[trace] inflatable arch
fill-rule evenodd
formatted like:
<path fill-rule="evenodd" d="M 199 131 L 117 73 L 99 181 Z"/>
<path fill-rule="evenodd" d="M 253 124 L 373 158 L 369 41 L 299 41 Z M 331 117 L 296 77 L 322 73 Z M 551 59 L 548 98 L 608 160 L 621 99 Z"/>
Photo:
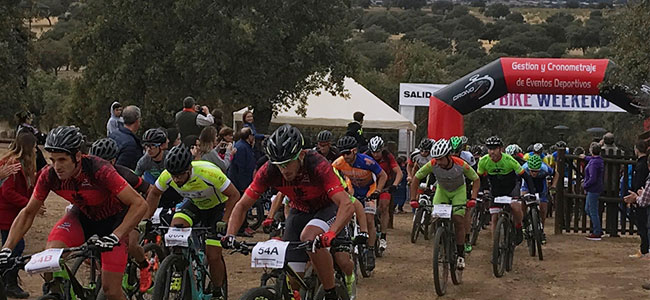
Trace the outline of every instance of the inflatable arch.
<path fill-rule="evenodd" d="M 509 93 L 534 94 L 582 95 L 598 95 L 630 113 L 639 114 L 639 106 L 634 104 L 632 96 L 620 87 L 615 88 L 603 87 L 601 84 L 616 65 L 608 59 L 553 59 L 531 58 L 507 58 L 503 57 L 496 60 L 450 84 L 434 93 L 430 98 L 428 132 L 429 138 L 447 138 L 451 136 L 463 134 L 463 115 L 468 114 L 492 102 Z"/>

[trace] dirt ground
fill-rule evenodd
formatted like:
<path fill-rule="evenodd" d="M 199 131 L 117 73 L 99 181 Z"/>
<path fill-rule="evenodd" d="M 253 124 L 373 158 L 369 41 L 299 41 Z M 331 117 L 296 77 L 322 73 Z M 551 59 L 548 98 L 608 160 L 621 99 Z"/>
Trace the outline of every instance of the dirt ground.
<path fill-rule="evenodd" d="M 604 238 L 601 242 L 588 241 L 581 235 L 551 235 L 553 224 L 547 225 L 548 243 L 544 248 L 545 260 L 540 262 L 535 258 L 529 257 L 524 247 L 518 247 L 515 256 L 514 271 L 499 279 L 493 276 L 489 258 L 491 251 L 490 232 L 482 231 L 478 244 L 467 260 L 467 267 L 462 285 L 449 287 L 446 299 L 633 299 L 649 297 L 650 293 L 641 289 L 640 285 L 649 277 L 648 266 L 650 262 L 627 257 L 637 249 L 638 238 Z M 395 229 L 389 231 L 389 247 L 384 258 L 377 259 L 377 268 L 372 278 L 359 280 L 358 299 L 388 299 L 397 297 L 401 299 L 429 299 L 436 298 L 432 277 L 432 244 L 420 238 L 417 244 L 410 244 L 409 237 L 412 214 L 396 215 Z M 27 245 L 26 253 L 33 253 L 43 249 L 47 235 L 53 224 L 62 213 L 67 202 L 52 193 L 46 202 L 47 212 L 44 217 L 38 217 L 26 238 Z M 226 256 L 229 280 L 230 298 L 237 299 L 244 291 L 257 285 L 260 271 L 250 268 L 250 258 L 236 254 Z M 30 276 L 23 273 L 21 277 L 33 300 L 40 294 L 42 281 L 41 276 Z M 264 233 L 257 233 L 257 239 L 264 239 Z"/>

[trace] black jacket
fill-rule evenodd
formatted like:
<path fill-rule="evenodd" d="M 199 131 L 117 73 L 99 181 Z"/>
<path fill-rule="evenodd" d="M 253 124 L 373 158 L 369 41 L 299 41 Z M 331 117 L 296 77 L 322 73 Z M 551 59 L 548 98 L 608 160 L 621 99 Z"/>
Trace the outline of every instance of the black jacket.
<path fill-rule="evenodd" d="M 357 141 L 358 146 L 359 148 L 359 152 L 363 153 L 363 152 L 367 151 L 368 147 L 367 148 L 368 143 L 366 139 L 362 136 L 363 132 L 362 126 L 359 122 L 353 121 L 355 122 L 350 122 L 347 127 L 347 131 L 345 135 L 354 137 Z"/>
<path fill-rule="evenodd" d="M 635 191 L 635 192 L 639 189 L 645 187 L 646 179 L 649 175 L 649 171 L 647 161 L 647 155 L 642 157 L 638 158 L 636 163 L 632 177 L 632 185 L 631 190 Z"/>

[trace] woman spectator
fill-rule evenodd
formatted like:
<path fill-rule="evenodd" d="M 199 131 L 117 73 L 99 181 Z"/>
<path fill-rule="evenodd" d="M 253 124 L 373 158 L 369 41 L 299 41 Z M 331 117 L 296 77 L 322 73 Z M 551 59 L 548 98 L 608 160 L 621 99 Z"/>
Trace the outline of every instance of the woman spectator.
<path fill-rule="evenodd" d="M 256 140 L 261 139 L 259 140 L 264 139 L 265 135 L 263 134 L 259 134 L 256 130 L 254 123 L 254 119 L 253 112 L 249 110 L 243 114 L 242 120 L 243 122 L 243 127 L 247 127 L 250 128 Z"/>
<path fill-rule="evenodd" d="M 234 130 L 229 127 L 223 127 L 219 132 L 217 139 L 217 145 L 216 147 L 220 157 L 223 159 L 227 158 L 225 156 L 228 147 L 232 148 L 231 149 L 231 155 L 230 160 L 236 151 L 236 148 L 234 148 Z"/>
<path fill-rule="evenodd" d="M 216 142 L 217 140 L 217 132 L 215 127 L 209 126 L 203 129 L 200 135 L 199 140 L 198 154 L 202 160 L 208 161 L 213 163 L 219 167 L 225 174 L 230 165 L 230 161 L 232 149 L 232 144 L 225 149 L 225 154 L 223 159 L 219 154 Z"/>
<path fill-rule="evenodd" d="M 33 126 L 34 115 L 28 111 L 24 111 L 16 114 L 17 125 L 16 130 L 16 136 L 23 131 L 27 131 L 34 135 L 37 140 L 37 144 L 43 145 L 45 143 L 46 135 Z M 36 150 L 36 169 L 37 171 L 41 169 L 47 165 L 47 162 L 43 154 L 38 147 Z"/>
<path fill-rule="evenodd" d="M 26 207 L 36 181 L 36 152 L 37 138 L 30 132 L 23 131 L 19 133 L 15 140 L 10 146 L 9 151 L 0 158 L 0 165 L 13 165 L 18 163 L 20 167 L 16 173 L 7 178 L 0 188 L 0 229 L 4 243 L 8 236 L 9 230 L 14 220 L 22 208 Z M 18 284 L 18 269 L 5 274 L 4 280 L 6 284 L 6 288 L 7 296 L 17 298 L 28 298 L 29 294 L 22 289 Z M 21 256 L 25 246 L 24 238 L 16 246 L 12 251 L 12 256 Z"/>

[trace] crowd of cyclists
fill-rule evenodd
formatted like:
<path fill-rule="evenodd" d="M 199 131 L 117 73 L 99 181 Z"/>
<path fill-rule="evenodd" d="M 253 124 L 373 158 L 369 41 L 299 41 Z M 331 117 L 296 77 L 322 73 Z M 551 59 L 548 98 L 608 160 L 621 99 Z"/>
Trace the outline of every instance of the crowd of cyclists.
<path fill-rule="evenodd" d="M 533 194 L 539 200 L 543 225 L 548 204 L 558 181 L 553 154 L 544 154 L 543 144 L 535 144 L 526 153 L 516 144 L 507 145 L 497 136 L 488 137 L 483 144 L 470 146 L 465 136 L 437 140 L 423 139 L 409 157 L 405 175 L 381 136 L 372 137 L 363 152 L 356 137 L 345 135 L 337 139 L 326 129 L 316 136 L 317 146 L 312 149 L 305 145 L 305 138 L 297 127 L 286 124 L 279 127 L 262 142 L 265 162 L 256 169 L 251 185 L 242 193 L 235 187 L 221 167 L 207 161 L 197 160 L 192 146 L 169 138 L 165 129 L 148 129 L 141 138 L 145 152 L 134 171 L 115 163 L 119 151 L 117 143 L 108 137 L 93 142 L 88 154 L 83 152 L 85 141 L 79 129 L 73 126 L 60 126 L 49 132 L 44 143 L 50 162 L 39 174 L 31 198 L 15 219 L 0 253 L 0 267 L 6 268 L 14 261 L 12 251 L 25 235 L 42 209 L 50 191 L 69 201 L 72 205 L 53 227 L 45 244 L 45 249 L 77 247 L 97 235 L 96 245 L 101 248 L 101 286 L 106 299 L 125 299 L 123 276 L 128 261 L 135 262 L 139 270 L 139 291 L 143 294 L 151 293 L 156 285 L 166 285 L 155 280 L 159 263 L 146 254 L 140 237 L 152 228 L 152 218 L 159 218 L 161 209 L 170 210 L 168 226 L 185 228 L 200 226 L 210 227 L 203 245 L 211 283 L 204 292 L 214 299 L 227 299 L 227 271 L 223 253 L 240 245 L 237 235 L 253 205 L 270 190 L 276 195 L 264 226 L 271 226 L 276 211 L 286 212 L 281 240 L 291 242 L 311 241 L 316 245 L 312 251 L 287 251 L 287 262 L 299 275 L 312 267 L 324 291 L 324 300 L 350 299 L 354 292 L 357 263 L 352 252 L 337 252 L 332 255 L 328 249 L 336 240 L 349 240 L 354 244 L 363 244 L 369 247 L 365 264 L 368 272 L 377 268 L 376 260 L 387 248 L 391 198 L 404 176 L 409 184 L 410 205 L 415 209 L 420 205 L 418 198 L 423 184 L 436 186 L 432 205 L 449 204 L 453 206 L 451 217 L 455 230 L 457 260 L 455 264 L 459 270 L 465 269 L 467 256 L 473 250 L 469 239 L 471 227 L 470 211 L 481 209 L 490 213 L 493 231 L 502 205 L 488 203 L 489 199 L 506 196 L 515 199 L 510 205 L 515 229 L 515 243 L 520 245 L 526 233 L 523 225 L 527 206 L 515 200 Z M 64 270 L 45 274 L 44 294 L 66 300 L 64 289 L 53 278 L 65 276 Z M 345 295 L 340 294 L 335 278 L 335 264 L 344 273 Z M 355 235 L 348 229 L 354 215 L 360 229 Z M 556 146 L 560 150 L 567 145 L 560 142 Z M 171 284 L 164 289 L 175 289 L 177 285 Z"/>

